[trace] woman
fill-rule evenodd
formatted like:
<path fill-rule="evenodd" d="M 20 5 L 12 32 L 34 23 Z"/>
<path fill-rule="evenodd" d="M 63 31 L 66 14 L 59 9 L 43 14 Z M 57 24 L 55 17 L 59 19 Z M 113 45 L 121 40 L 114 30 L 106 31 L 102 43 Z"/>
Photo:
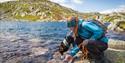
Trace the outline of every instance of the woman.
<path fill-rule="evenodd" d="M 72 17 L 74 16 L 70 17 L 67 19 L 67 26 L 73 33 L 72 37 L 74 38 L 74 42 L 73 43 L 75 44 L 68 54 L 66 56 L 64 60 L 64 62 L 71 62 L 74 58 L 74 57 L 76 54 L 80 49 L 79 45 L 82 43 L 87 49 L 88 51 L 88 56 L 91 60 L 92 59 L 96 60 L 95 63 L 102 63 L 105 61 L 99 61 L 102 60 L 102 59 L 104 55 L 103 54 L 105 53 L 103 53 L 108 47 L 108 39 L 105 35 L 105 32 L 102 27 L 101 27 L 97 24 L 93 23 L 90 19 L 90 21 L 85 21 L 81 20 L 76 17 Z"/>

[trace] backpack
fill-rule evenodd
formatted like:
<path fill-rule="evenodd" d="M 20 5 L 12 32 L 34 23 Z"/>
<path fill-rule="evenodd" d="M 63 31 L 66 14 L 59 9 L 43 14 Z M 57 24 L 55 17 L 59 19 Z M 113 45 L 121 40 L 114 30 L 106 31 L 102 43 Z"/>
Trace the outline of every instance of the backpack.
<path fill-rule="evenodd" d="M 103 29 L 104 33 L 107 33 L 107 27 L 108 26 L 104 25 L 105 24 L 97 20 L 88 20 L 88 22 L 91 22 L 95 24 Z"/>
<path fill-rule="evenodd" d="M 97 20 L 88 20 L 85 22 L 91 22 L 102 28 L 104 32 L 100 38 L 97 39 L 99 40 L 106 35 L 104 34 L 107 33 L 107 26 L 105 25 L 101 22 Z M 94 34 L 92 32 L 86 29 L 89 33 Z M 82 25 L 83 24 L 80 24 L 80 28 Z M 83 28 L 85 29 L 84 26 Z M 81 22 L 83 22 L 82 20 Z"/>

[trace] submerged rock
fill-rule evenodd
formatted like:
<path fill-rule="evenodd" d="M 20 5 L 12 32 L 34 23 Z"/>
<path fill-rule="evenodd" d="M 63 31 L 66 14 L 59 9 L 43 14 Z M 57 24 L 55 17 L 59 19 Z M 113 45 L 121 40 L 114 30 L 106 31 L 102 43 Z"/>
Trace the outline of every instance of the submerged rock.
<path fill-rule="evenodd" d="M 40 47 L 36 47 L 38 48 L 32 48 L 31 51 L 32 52 L 31 56 L 35 56 L 44 55 L 48 50 L 48 49 Z"/>

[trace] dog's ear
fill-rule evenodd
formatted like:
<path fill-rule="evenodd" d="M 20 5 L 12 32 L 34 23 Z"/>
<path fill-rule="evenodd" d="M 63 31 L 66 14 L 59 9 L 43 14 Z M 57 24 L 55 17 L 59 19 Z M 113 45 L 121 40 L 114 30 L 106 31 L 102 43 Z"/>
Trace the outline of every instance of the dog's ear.
<path fill-rule="evenodd" d="M 59 51 L 61 54 L 62 56 L 63 54 L 63 53 L 67 51 L 69 48 L 65 46 L 63 42 L 62 41 L 59 47 Z"/>

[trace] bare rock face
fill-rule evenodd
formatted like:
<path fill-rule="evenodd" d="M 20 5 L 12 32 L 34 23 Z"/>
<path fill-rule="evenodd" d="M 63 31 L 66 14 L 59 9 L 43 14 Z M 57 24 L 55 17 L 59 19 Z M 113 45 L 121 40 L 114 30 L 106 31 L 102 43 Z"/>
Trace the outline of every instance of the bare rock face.
<path fill-rule="evenodd" d="M 125 50 L 112 49 L 109 48 L 109 49 L 105 51 L 105 55 L 106 57 L 110 62 L 111 63 L 125 63 L 125 59 L 124 61 L 125 55 Z"/>
<path fill-rule="evenodd" d="M 115 20 L 115 23 L 110 24 L 108 27 L 109 29 L 120 32 L 123 31 L 125 31 L 125 21 L 124 20 L 120 21 L 122 20 L 118 21 L 120 20 Z"/>
<path fill-rule="evenodd" d="M 109 48 L 120 49 L 125 50 L 125 41 L 119 40 L 109 39 L 109 44 L 108 42 Z"/>

